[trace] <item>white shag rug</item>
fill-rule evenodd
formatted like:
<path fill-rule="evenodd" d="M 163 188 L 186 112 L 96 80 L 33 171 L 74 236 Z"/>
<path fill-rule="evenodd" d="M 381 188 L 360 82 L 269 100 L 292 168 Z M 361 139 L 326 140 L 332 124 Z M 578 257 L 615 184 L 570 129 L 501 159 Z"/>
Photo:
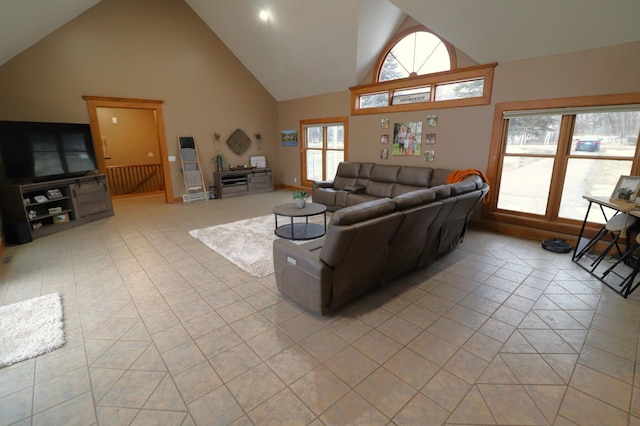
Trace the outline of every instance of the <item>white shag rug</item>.
<path fill-rule="evenodd" d="M 237 266 L 249 273 L 260 278 L 274 273 L 273 258 L 273 241 L 279 237 L 274 234 L 275 218 L 272 214 L 264 216 L 252 218 L 190 231 L 190 235 L 196 238 Z M 308 218 L 310 222 L 324 220 L 322 214 Z M 287 218 L 278 218 L 278 225 L 289 223 Z M 294 241 L 294 243 L 300 244 L 307 241 Z"/>
<path fill-rule="evenodd" d="M 62 317 L 62 306 L 60 296 L 57 292 L 47 295 L 0 307 L 0 368 L 49 352 L 62 346 L 65 342 Z"/>

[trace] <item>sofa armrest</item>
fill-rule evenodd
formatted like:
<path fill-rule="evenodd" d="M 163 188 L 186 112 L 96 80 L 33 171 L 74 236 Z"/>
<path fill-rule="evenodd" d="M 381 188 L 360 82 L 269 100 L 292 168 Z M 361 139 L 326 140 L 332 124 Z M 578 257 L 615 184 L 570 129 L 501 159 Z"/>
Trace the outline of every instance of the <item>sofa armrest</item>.
<path fill-rule="evenodd" d="M 333 188 L 333 180 L 328 180 L 324 181 L 314 181 L 312 184 L 312 188 Z"/>
<path fill-rule="evenodd" d="M 311 311 L 321 315 L 326 314 L 329 310 L 331 294 L 331 285 L 332 269 L 319 259 L 319 250 L 312 250 L 321 247 L 320 243 L 316 241 L 302 245 L 297 245 L 288 240 L 276 239 L 273 244 L 274 271 L 277 287 L 279 291 L 300 305 Z"/>

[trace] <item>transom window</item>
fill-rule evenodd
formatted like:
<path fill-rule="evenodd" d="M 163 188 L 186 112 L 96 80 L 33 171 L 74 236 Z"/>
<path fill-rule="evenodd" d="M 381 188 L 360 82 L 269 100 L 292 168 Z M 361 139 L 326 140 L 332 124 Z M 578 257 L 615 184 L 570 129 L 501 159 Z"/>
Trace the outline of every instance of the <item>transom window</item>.
<path fill-rule="evenodd" d="M 435 35 L 425 30 L 418 30 L 410 33 L 404 36 L 392 46 L 386 55 L 380 68 L 377 81 L 380 82 L 451 70 L 451 58 L 447 47 L 443 41 Z"/>
<path fill-rule="evenodd" d="M 352 101 L 351 108 L 352 115 L 357 115 L 481 105 L 486 105 L 490 103 L 494 69 L 496 64 L 490 64 L 458 69 L 454 47 L 422 26 L 416 26 L 403 31 L 396 35 L 382 51 L 375 69 L 373 83 L 350 88 Z"/>

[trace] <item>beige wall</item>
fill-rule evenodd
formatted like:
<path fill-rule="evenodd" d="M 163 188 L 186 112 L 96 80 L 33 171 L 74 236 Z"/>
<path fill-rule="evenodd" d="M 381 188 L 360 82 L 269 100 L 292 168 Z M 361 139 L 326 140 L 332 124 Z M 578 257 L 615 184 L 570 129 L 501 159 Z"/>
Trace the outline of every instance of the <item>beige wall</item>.
<path fill-rule="evenodd" d="M 209 180 L 214 166 L 208 160 L 215 154 L 214 133 L 221 133 L 221 150 L 231 164 L 246 164 L 250 154 L 266 155 L 269 166 L 274 168 L 276 184 L 295 186 L 294 179 L 300 180 L 300 149 L 280 146 L 278 130 L 299 129 L 299 120 L 349 115 L 350 94 L 346 87 L 340 92 L 277 103 L 188 6 L 182 0 L 103 0 L 93 8 L 0 67 L 0 120 L 21 120 L 89 122 L 83 95 L 163 100 L 169 155 L 177 155 L 176 136 L 188 134 L 195 136 Z M 424 121 L 427 115 L 438 115 L 437 137 L 435 162 L 426 164 L 422 157 L 390 157 L 387 164 L 405 164 L 452 168 L 475 168 L 486 170 L 495 102 L 615 93 L 640 92 L 640 42 L 530 60 L 499 64 L 496 69 L 492 105 L 486 106 L 349 117 L 349 161 L 379 161 L 380 118 L 389 118 L 391 123 L 405 121 Z M 224 143 L 236 128 L 242 128 L 253 140 L 256 133 L 262 133 L 263 143 L 259 152 L 256 141 L 244 156 L 233 155 Z M 184 192 L 178 163 L 173 163 L 171 169 L 175 197 Z"/>
<path fill-rule="evenodd" d="M 427 163 L 422 157 L 392 156 L 385 163 L 395 164 L 438 167 L 454 169 L 476 168 L 485 171 L 487 167 L 492 123 L 495 103 L 502 102 L 607 94 L 640 92 L 640 80 L 637 76 L 640 69 L 640 42 L 636 42 L 604 48 L 501 64 L 496 67 L 492 101 L 492 105 L 461 108 L 438 109 L 389 114 L 378 114 L 349 117 L 349 141 L 348 160 L 380 162 L 380 135 L 385 132 L 380 130 L 380 118 L 389 118 L 392 127 L 394 122 L 425 121 L 427 115 L 438 115 L 438 127 L 429 128 L 429 132 L 436 133 L 435 161 Z M 281 128 L 292 128 L 299 120 L 346 114 L 349 108 L 350 97 L 349 90 L 339 93 L 279 103 L 279 119 Z M 281 172 L 285 183 L 291 185 L 291 177 L 300 175 L 300 168 L 293 155 L 281 148 L 282 159 Z"/>
<path fill-rule="evenodd" d="M 163 100 L 168 156 L 177 155 L 177 135 L 193 135 L 197 142 L 207 180 L 212 181 L 213 164 L 209 161 L 215 153 L 213 133 L 221 133 L 221 151 L 231 164 L 247 164 L 251 155 L 266 155 L 269 165 L 277 169 L 278 153 L 277 103 L 186 3 L 180 0 L 103 0 L 94 7 L 0 67 L 0 119 L 89 123 L 84 95 Z M 261 133 L 264 142 L 259 152 L 255 139 L 247 153 L 238 157 L 227 148 L 224 142 L 239 127 L 253 139 L 254 134 Z M 178 161 L 170 165 L 175 197 L 179 196 L 185 191 Z"/>
<path fill-rule="evenodd" d="M 158 139 L 155 112 L 151 110 L 116 108 L 97 108 L 97 112 L 101 136 L 106 142 L 106 153 L 105 162 L 107 166 L 138 165 L 160 164 Z"/>

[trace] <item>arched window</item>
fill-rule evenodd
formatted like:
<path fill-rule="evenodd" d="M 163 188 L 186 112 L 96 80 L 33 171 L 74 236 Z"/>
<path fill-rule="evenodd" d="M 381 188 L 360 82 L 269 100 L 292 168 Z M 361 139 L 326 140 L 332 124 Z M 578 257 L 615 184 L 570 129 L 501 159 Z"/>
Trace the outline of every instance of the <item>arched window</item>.
<path fill-rule="evenodd" d="M 455 53 L 453 46 L 443 40 L 424 27 L 419 26 L 410 28 L 398 34 L 384 49 L 380 57 L 376 75 L 376 82 L 381 82 L 451 70 L 456 68 Z"/>
<path fill-rule="evenodd" d="M 497 64 L 477 65 L 458 69 L 455 49 L 452 45 L 431 32 L 425 26 L 414 26 L 398 33 L 381 52 L 373 74 L 372 83 L 351 87 L 351 115 L 357 115 L 404 111 L 473 106 L 490 104 L 494 69 Z"/>

